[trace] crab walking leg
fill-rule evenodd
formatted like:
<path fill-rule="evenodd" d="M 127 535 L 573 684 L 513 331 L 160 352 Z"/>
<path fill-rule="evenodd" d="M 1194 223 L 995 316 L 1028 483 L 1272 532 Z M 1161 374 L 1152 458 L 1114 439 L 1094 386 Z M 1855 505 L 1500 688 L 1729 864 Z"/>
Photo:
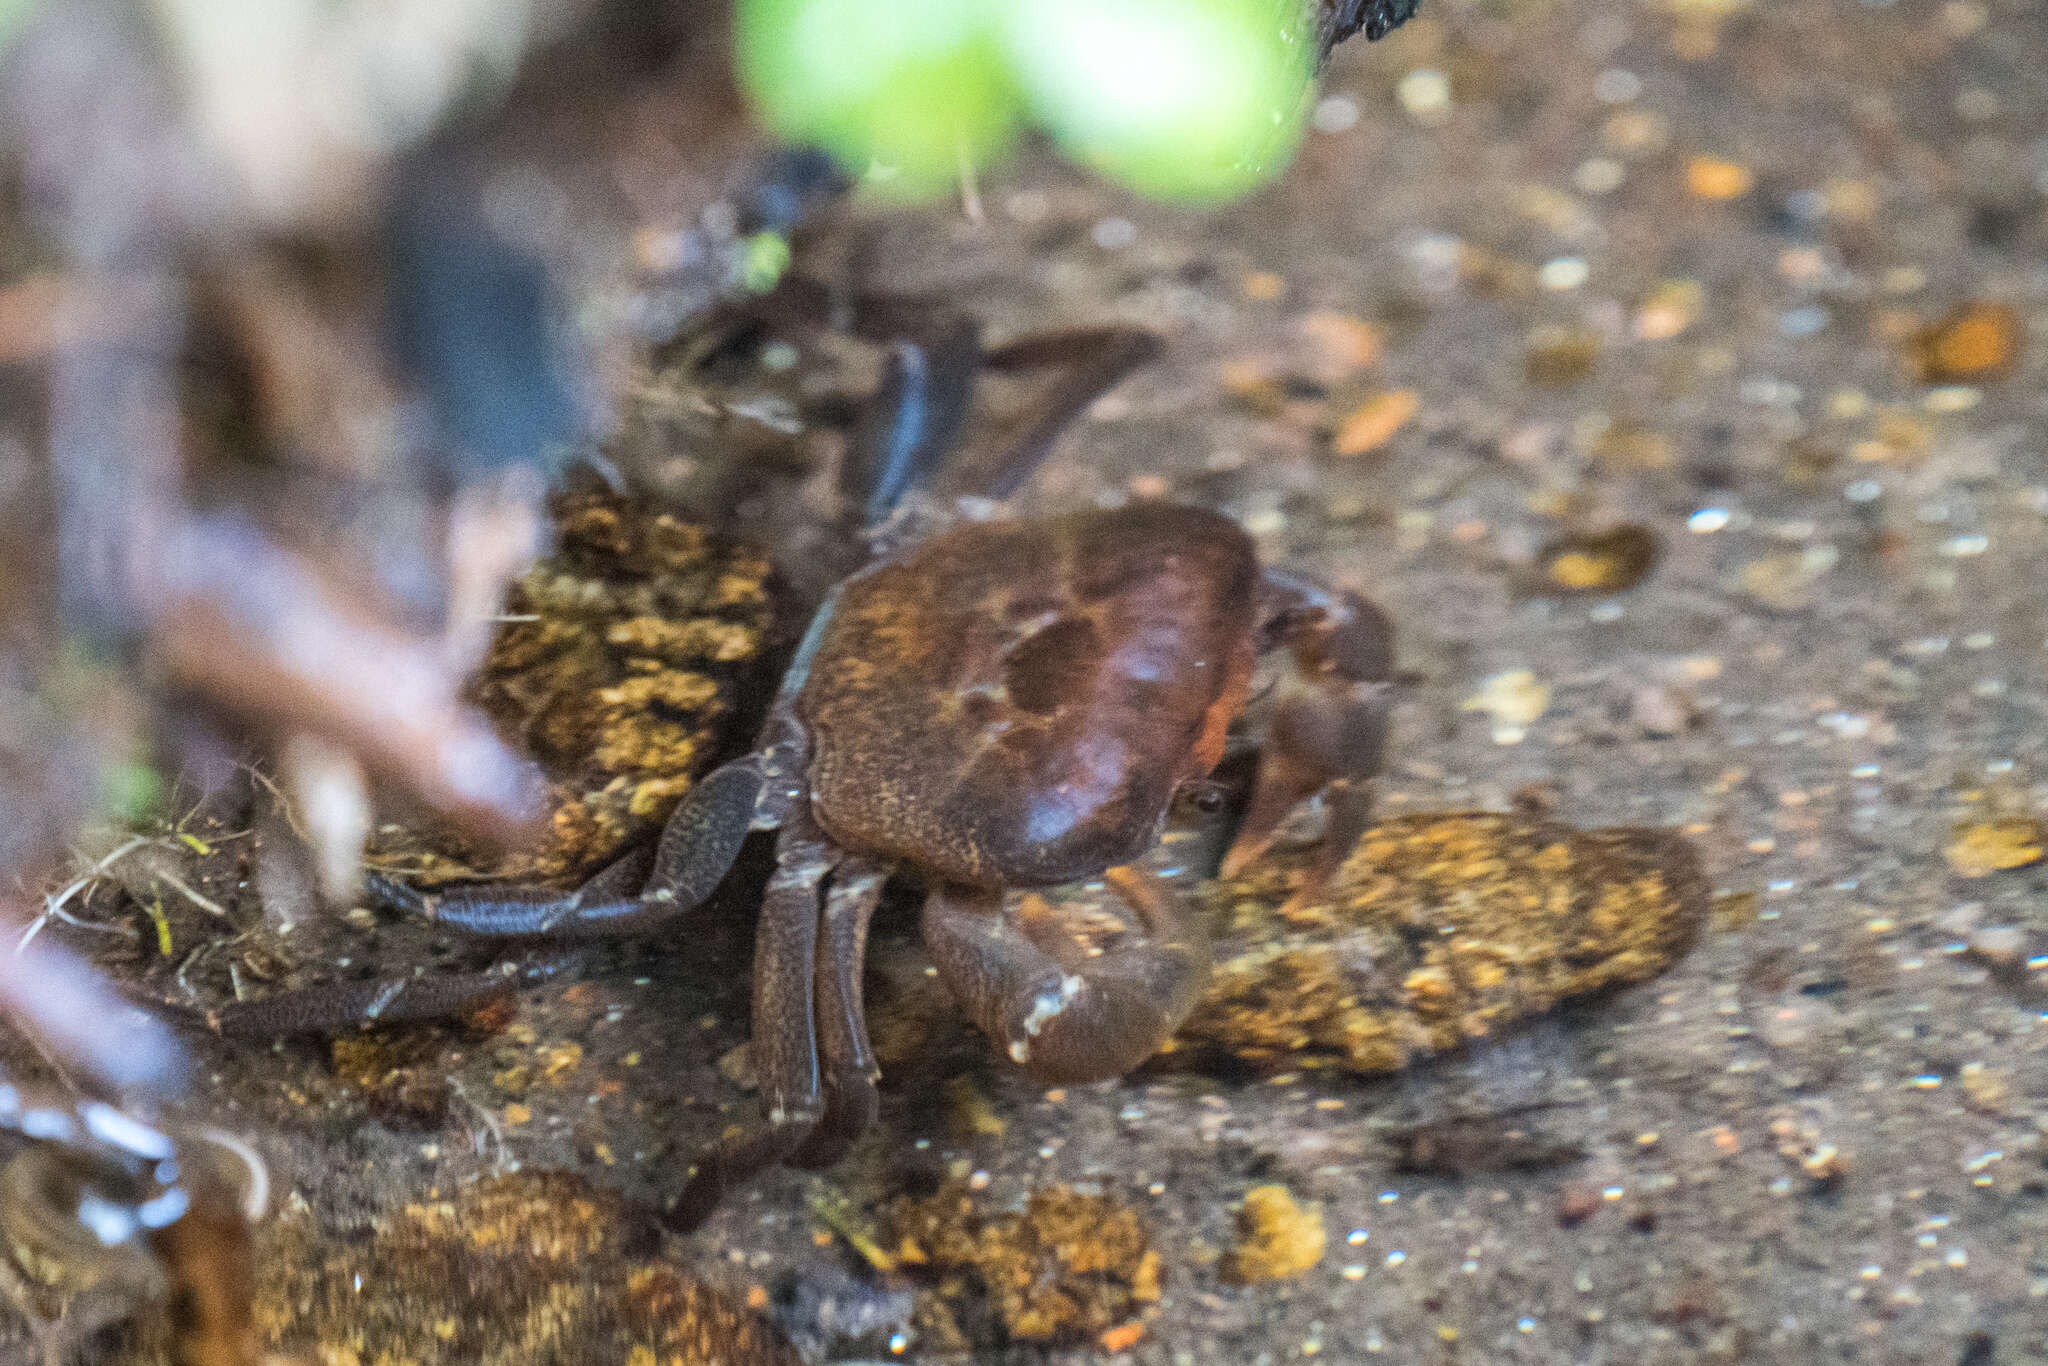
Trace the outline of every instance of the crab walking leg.
<path fill-rule="evenodd" d="M 980 492 L 989 498 L 1004 499 L 1017 491 L 1044 459 L 1059 435 L 1095 401 L 1131 372 L 1159 355 L 1164 346 L 1156 334 L 1136 327 L 1114 326 L 1032 334 L 988 350 L 981 358 L 986 369 L 1002 372 L 1059 366 L 1064 368 L 1031 424 L 1001 457 Z"/>
<path fill-rule="evenodd" d="M 1000 892 L 935 891 L 926 903 L 922 933 L 942 977 L 969 1016 L 1037 1080 L 1049 1083 L 1094 1081 L 1121 1075 L 1156 1052 L 1191 1009 L 1207 976 L 1211 958 L 1205 932 L 1181 900 L 1155 880 L 1126 867 L 1107 871 L 1106 880 L 1135 913 L 1145 933 L 1129 935 L 1119 946 L 1092 956 L 1047 914 L 1006 916 Z"/>
<path fill-rule="evenodd" d="M 494 970 L 324 985 L 272 992 L 250 1001 L 231 1003 L 203 1014 L 205 1022 L 227 1039 L 262 1040 L 300 1034 L 330 1033 L 350 1027 L 452 1019 L 516 992 L 521 984 L 521 977 Z"/>
<path fill-rule="evenodd" d="M 466 888 L 438 894 L 423 894 L 381 877 L 372 880 L 372 893 L 384 903 L 434 919 L 478 936 L 608 937 L 648 932 L 705 901 L 730 869 L 752 826 L 766 780 L 758 759 L 751 757 L 722 766 L 691 788 L 663 830 L 650 878 L 637 896 L 619 869 L 634 867 L 631 854 L 609 866 L 567 897 L 530 888 Z"/>
<path fill-rule="evenodd" d="M 837 865 L 821 916 L 815 984 L 818 1046 L 822 1058 L 825 1111 L 815 1130 L 792 1160 L 792 1165 L 817 1170 L 836 1165 L 876 1118 L 879 1106 L 875 1083 L 881 1074 L 870 1045 L 863 1007 L 862 976 L 868 927 L 887 879 L 887 870 L 863 860 L 849 859 Z"/>
<path fill-rule="evenodd" d="M 861 505 L 862 525 L 873 528 L 886 521 L 908 490 L 924 486 L 952 453 L 969 408 L 975 375 L 980 366 L 979 324 L 957 318 L 927 342 L 900 338 L 891 344 L 880 391 L 852 436 L 849 456 L 842 474 L 842 490 Z"/>
<path fill-rule="evenodd" d="M 765 1128 L 728 1137 L 700 1160 L 672 1211 L 672 1220 L 685 1232 L 698 1226 L 726 1194 L 765 1169 L 785 1163 L 817 1126 L 823 1112 L 815 1018 L 815 979 L 821 891 L 836 854 L 805 809 L 788 816 L 779 845 L 777 868 L 769 883 L 758 923 L 753 974 L 752 1051 L 766 1123 Z"/>
<path fill-rule="evenodd" d="M 1234 842 L 1222 861 L 1221 875 L 1231 877 L 1270 847 L 1285 819 L 1298 803 L 1323 791 L 1330 821 L 1310 873 L 1288 902 L 1291 907 L 1315 899 L 1370 821 L 1372 778 L 1382 769 L 1392 689 L 1394 633 L 1391 621 L 1377 606 L 1354 594 L 1325 589 L 1309 581 L 1277 571 L 1267 571 L 1272 643 L 1290 647 L 1294 659 L 1278 688 L 1253 794 Z"/>
<path fill-rule="evenodd" d="M 764 304 L 790 320 L 820 320 L 842 313 L 854 334 L 890 347 L 883 382 L 854 438 L 841 489 L 859 507 L 870 530 L 884 523 L 908 490 L 927 487 L 953 451 L 971 408 L 977 379 L 983 371 L 1063 370 L 1022 435 L 997 459 L 972 491 L 995 500 L 1011 496 L 1040 464 L 1058 437 L 1093 401 L 1163 349 L 1156 334 L 1131 326 L 1079 328 L 1031 334 L 991 348 L 982 347 L 980 323 L 929 299 L 881 294 L 838 295 L 814 281 L 792 276 Z"/>

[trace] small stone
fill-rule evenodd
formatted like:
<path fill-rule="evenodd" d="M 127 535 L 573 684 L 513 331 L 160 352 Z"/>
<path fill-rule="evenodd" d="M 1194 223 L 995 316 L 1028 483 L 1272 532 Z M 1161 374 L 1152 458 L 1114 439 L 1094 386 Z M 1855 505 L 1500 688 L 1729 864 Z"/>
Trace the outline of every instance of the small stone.
<path fill-rule="evenodd" d="M 1375 365 L 1381 357 L 1383 344 L 1379 329 L 1364 319 L 1332 310 L 1319 310 L 1306 315 L 1298 326 L 1315 351 L 1315 369 L 1316 377 L 1333 382 Z"/>
<path fill-rule="evenodd" d="M 1685 332 L 1698 317 L 1704 300 L 1704 288 L 1698 280 L 1673 279 L 1660 282 L 1640 304 L 1632 324 L 1633 335 L 1642 340 L 1666 340 Z"/>
<path fill-rule="evenodd" d="M 1593 1186 L 1578 1181 L 1566 1185 L 1559 1193 L 1556 1208 L 1559 1224 L 1568 1228 L 1575 1227 L 1583 1223 L 1598 1211 L 1602 1203 L 1600 1192 Z"/>
<path fill-rule="evenodd" d="M 1527 727 L 1542 716 L 1548 708 L 1551 694 L 1549 686 L 1539 681 L 1531 670 L 1515 669 L 1496 674 L 1485 681 L 1480 691 L 1460 704 L 1460 710 L 1485 712 L 1492 720 L 1494 741 L 1500 744 L 1519 743 L 1526 735 Z"/>
<path fill-rule="evenodd" d="M 1826 1189 L 1838 1185 L 1849 1171 L 1849 1160 L 1845 1152 L 1833 1143 L 1820 1143 L 1813 1146 L 1798 1159 L 1801 1170 L 1819 1187 Z"/>
<path fill-rule="evenodd" d="M 740 1089 L 751 1092 L 758 1088 L 758 1080 L 754 1065 L 750 1043 L 741 1043 L 721 1054 L 716 1063 L 717 1070 L 727 1080 Z"/>
<path fill-rule="evenodd" d="M 1630 718 L 1633 724 L 1645 734 L 1655 738 L 1665 738 L 1681 734 L 1691 727 L 1698 706 L 1689 689 L 1675 685 L 1649 685 L 1634 690 L 1630 702 Z"/>
<path fill-rule="evenodd" d="M 1114 1354 L 1130 1350 L 1142 1340 L 1144 1333 L 1144 1321 L 1135 1319 L 1103 1331 L 1096 1339 L 1104 1352 Z"/>
<path fill-rule="evenodd" d="M 1237 1217 L 1237 1241 L 1222 1263 L 1221 1274 L 1228 1283 L 1244 1285 L 1291 1277 L 1311 1269 L 1320 1261 L 1328 1241 L 1320 1204 L 1299 1205 L 1284 1185 L 1268 1184 L 1248 1189 Z"/>
<path fill-rule="evenodd" d="M 1378 394 L 1352 409 L 1342 420 L 1332 438 L 1332 448 L 1339 456 L 1356 457 L 1370 453 L 1385 445 L 1415 414 L 1419 407 L 1420 397 L 1414 390 L 1402 389 Z"/>
<path fill-rule="evenodd" d="M 1225 393 L 1238 404 L 1260 417 L 1275 417 L 1282 413 L 1289 400 L 1282 382 L 1261 358 L 1241 358 L 1226 361 L 1221 367 L 1220 380 Z"/>
<path fill-rule="evenodd" d="M 2022 345 L 2024 328 L 2019 313 L 2009 304 L 1993 301 L 1975 301 L 1960 306 L 1912 337 L 1912 362 L 1924 383 L 1948 384 L 2004 377 L 2016 367 Z"/>
<path fill-rule="evenodd" d="M 1770 1047 L 1795 1053 L 1825 1046 L 1832 1049 L 1844 1027 L 1839 1013 L 1824 1000 L 1809 997 L 1795 988 L 1763 1003 L 1757 1016 L 1757 1035 Z"/>
<path fill-rule="evenodd" d="M 2048 830 L 2039 819 L 2029 817 L 2008 817 L 1973 823 L 1960 828 L 1944 852 L 1953 871 L 1963 878 L 1981 878 L 1996 872 L 2026 867 L 2041 861 L 2048 841 Z"/>
<path fill-rule="evenodd" d="M 1978 929 L 1971 933 L 1968 940 L 1971 953 L 1976 957 L 1995 967 L 2011 967 L 2019 963 L 2025 955 L 2026 937 L 2024 930 L 2012 925 L 1999 925 Z"/>
<path fill-rule="evenodd" d="M 1563 387 L 1578 383 L 1591 375 L 1603 351 L 1603 341 L 1599 333 L 1583 328 L 1545 326 L 1532 330 L 1525 346 L 1524 364 L 1525 376 L 1531 384 L 1547 387 Z"/>
<path fill-rule="evenodd" d="M 1438 126 L 1449 118 L 1452 108 L 1452 89 L 1449 77 L 1442 71 L 1426 68 L 1409 71 L 1399 82 L 1396 89 L 1397 98 L 1403 109 L 1414 121 L 1425 126 Z"/>
<path fill-rule="evenodd" d="M 2005 1071 L 1979 1062 L 1969 1062 L 1960 1068 L 1959 1081 L 1968 1107 L 1981 1114 L 1995 1117 L 2004 1115 L 2008 1111 L 2012 1093 L 2011 1080 Z"/>
<path fill-rule="evenodd" d="M 1575 534 L 1549 543 L 1538 552 L 1538 566 L 1548 589 L 1572 594 L 1617 592 L 1633 587 L 1647 575 L 1660 558 L 1660 545 L 1652 532 L 1638 525 L 1624 524 L 1599 531 Z"/>
<path fill-rule="evenodd" d="M 1241 281 L 1241 289 L 1246 298 L 1256 301 L 1268 302 L 1280 299 L 1286 294 L 1287 286 L 1285 278 L 1274 271 L 1256 270 L 1246 274 Z"/>
<path fill-rule="evenodd" d="M 1702 155 L 1691 158 L 1686 167 L 1687 186 L 1691 193 L 1701 198 L 1712 200 L 1730 200 L 1746 195 L 1753 186 L 1753 175 L 1747 167 L 1723 158 Z"/>

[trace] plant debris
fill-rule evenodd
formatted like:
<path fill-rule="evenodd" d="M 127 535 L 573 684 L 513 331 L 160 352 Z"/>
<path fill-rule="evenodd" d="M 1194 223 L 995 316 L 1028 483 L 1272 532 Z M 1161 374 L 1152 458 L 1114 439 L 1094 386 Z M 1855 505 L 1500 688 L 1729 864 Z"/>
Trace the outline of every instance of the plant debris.
<path fill-rule="evenodd" d="M 1248 1189 L 1236 1220 L 1237 1241 L 1221 1265 L 1223 1279 L 1239 1286 L 1297 1276 L 1314 1267 L 1322 1257 L 1328 1240 L 1320 1204 L 1299 1205 L 1285 1186 L 1270 1183 Z"/>
<path fill-rule="evenodd" d="M 978 1208 L 963 1182 L 953 1181 L 928 1198 L 900 1197 L 884 1211 L 885 1238 L 899 1266 L 921 1273 L 933 1290 L 920 1296 L 918 1321 L 933 1351 L 982 1349 L 1020 1343 L 1071 1347 L 1124 1328 L 1160 1298 L 1161 1259 L 1135 1210 L 1112 1196 L 1087 1194 L 1057 1183 L 1033 1192 L 1022 1211 L 990 1214 Z"/>
<path fill-rule="evenodd" d="M 353 1235 L 316 1229 L 310 1216 L 288 1216 L 264 1232 L 257 1320 L 280 1351 L 315 1343 L 319 1361 L 331 1363 L 471 1363 L 488 1366 L 597 1360 L 665 1366 L 800 1366 L 800 1358 L 767 1324 L 700 1280 L 685 1264 L 649 1254 L 660 1242 L 648 1219 L 636 1218 L 620 1198 L 568 1171 L 523 1171 L 481 1180 L 446 1198 L 411 1203 Z"/>
<path fill-rule="evenodd" d="M 2016 816 L 1971 823 L 1960 828 L 1944 851 L 1952 870 L 1961 877 L 1975 879 L 1997 872 L 2029 866 L 2040 862 L 2048 845 L 2048 827 L 2036 818 Z"/>
<path fill-rule="evenodd" d="M 1235 880 L 1212 885 L 1220 930 L 1215 977 L 1171 1047 L 1215 1050 L 1256 1063 L 1324 1063 L 1363 1073 L 1383 1072 L 1496 1035 L 1568 998 L 1657 976 L 1689 949 L 1710 912 L 1710 890 L 1691 845 L 1675 832 L 1637 828 L 1577 830 L 1530 813 L 1453 812 L 1397 818 L 1369 828 L 1335 877 L 1325 902 L 1280 910 L 1301 872 L 1301 860 L 1272 855 Z"/>

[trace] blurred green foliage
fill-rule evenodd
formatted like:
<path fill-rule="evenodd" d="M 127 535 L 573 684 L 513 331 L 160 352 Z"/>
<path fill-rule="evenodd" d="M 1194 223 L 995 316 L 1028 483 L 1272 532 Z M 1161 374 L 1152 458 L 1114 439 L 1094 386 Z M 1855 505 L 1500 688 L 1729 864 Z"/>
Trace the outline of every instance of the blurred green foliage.
<path fill-rule="evenodd" d="M 741 266 L 743 286 L 751 293 L 766 293 L 776 288 L 792 259 L 792 249 L 787 238 L 777 232 L 761 231 L 745 239 Z"/>
<path fill-rule="evenodd" d="M 0 0 L 0 48 L 4 48 L 15 27 L 24 19 L 33 7 L 34 0 Z"/>
<path fill-rule="evenodd" d="M 743 79 L 770 126 L 787 139 L 821 146 L 881 190 L 903 196 L 929 195 L 1007 150 L 1026 120 L 1047 129 L 1068 153 L 1126 186 L 1165 199 L 1211 201 L 1242 193 L 1284 170 L 1301 132 L 1316 45 L 1305 0 L 739 0 L 739 46 Z"/>
<path fill-rule="evenodd" d="M 992 20 L 992 5 L 981 0 L 742 0 L 738 13 L 738 48 L 742 76 L 771 127 L 789 140 L 819 145 L 849 170 L 904 195 L 925 195 L 955 179 L 964 161 L 977 165 L 1004 151 L 1013 138 L 1021 104 Z"/>

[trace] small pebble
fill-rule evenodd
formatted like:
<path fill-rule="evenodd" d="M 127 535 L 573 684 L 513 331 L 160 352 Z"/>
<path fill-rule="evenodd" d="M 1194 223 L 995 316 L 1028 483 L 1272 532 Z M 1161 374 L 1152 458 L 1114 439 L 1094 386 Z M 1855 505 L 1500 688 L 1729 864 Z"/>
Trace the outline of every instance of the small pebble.
<path fill-rule="evenodd" d="M 1497 744 L 1516 744 L 1526 737 L 1526 727 L 1542 716 L 1549 707 L 1551 690 L 1528 669 L 1514 669 L 1492 676 L 1483 683 L 1480 691 L 1460 704 L 1462 711 L 1481 711 L 1488 714 L 1493 724 L 1493 738 Z"/>
<path fill-rule="evenodd" d="M 1452 107 L 1452 95 L 1449 77 L 1442 71 L 1425 68 L 1411 71 L 1399 82 L 1396 92 L 1397 99 L 1410 118 L 1425 126 L 1436 126 L 1448 120 Z"/>
<path fill-rule="evenodd" d="M 1922 381 L 1934 384 L 1950 384 L 2003 377 L 2016 368 L 2023 341 L 2023 326 L 2018 312 L 2010 305 L 1999 301 L 1977 301 L 1961 305 L 1936 322 L 1913 334 L 1910 357 Z"/>
<path fill-rule="evenodd" d="M 1630 716 L 1632 723 L 1648 736 L 1659 738 L 1679 735 L 1691 727 L 1695 713 L 1695 704 L 1689 690 L 1669 685 L 1651 685 L 1637 689 L 1631 697 Z"/>
<path fill-rule="evenodd" d="M 1342 133 L 1356 126 L 1360 118 L 1360 112 L 1356 101 L 1344 94 L 1329 94 L 1320 99 L 1316 105 L 1312 117 L 1312 125 L 1319 132 L 1330 134 Z"/>
<path fill-rule="evenodd" d="M 1753 185 L 1753 175 L 1746 166 L 1722 158 L 1702 155 L 1691 158 L 1686 167 L 1687 187 L 1695 196 L 1711 200 L 1731 200 L 1747 194 Z"/>
<path fill-rule="evenodd" d="M 1978 929 L 1969 937 L 1969 948 L 1973 955 L 1995 966 L 2008 967 L 2018 963 L 2025 953 L 2026 936 L 2023 930 L 2014 925 L 1998 925 Z"/>
<path fill-rule="evenodd" d="M 1603 1202 L 1599 1190 L 1589 1184 L 1574 1182 L 1565 1186 L 1559 1193 L 1556 1210 L 1558 1220 L 1561 1225 L 1568 1228 L 1579 1226 L 1600 1209 Z"/>

